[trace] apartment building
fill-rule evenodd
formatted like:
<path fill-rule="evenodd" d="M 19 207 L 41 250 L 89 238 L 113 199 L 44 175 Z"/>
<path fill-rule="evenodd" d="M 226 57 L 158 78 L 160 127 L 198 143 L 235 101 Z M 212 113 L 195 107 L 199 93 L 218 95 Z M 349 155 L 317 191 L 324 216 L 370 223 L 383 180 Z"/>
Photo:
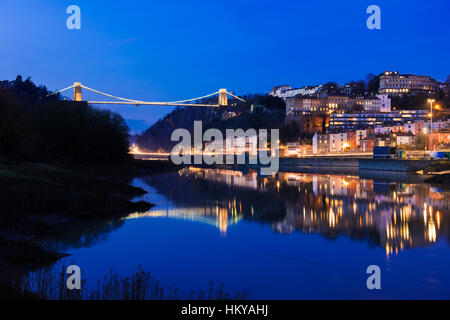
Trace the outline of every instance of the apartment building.
<path fill-rule="evenodd" d="M 363 152 L 372 152 L 376 144 L 376 141 L 375 136 L 371 135 L 361 139 L 360 144 L 360 148 L 359 150 Z"/>
<path fill-rule="evenodd" d="M 371 112 L 391 112 L 391 99 L 386 95 L 379 95 L 375 97 L 359 97 L 351 98 L 347 96 L 337 95 L 330 95 L 324 98 L 298 96 L 287 98 L 286 101 L 286 111 L 288 115 L 299 114 L 307 114 L 317 112 L 325 113 L 329 114 L 334 113 L 342 113 L 350 111 L 356 106 L 360 106 L 364 111 Z"/>
<path fill-rule="evenodd" d="M 408 145 L 413 145 L 415 139 L 415 135 L 413 133 L 409 132 L 401 132 L 396 134 L 395 135 L 396 140 L 396 144 L 397 146 Z"/>
<path fill-rule="evenodd" d="M 409 74 L 399 74 L 398 71 L 395 72 L 387 71 L 380 76 L 380 83 L 379 94 L 386 94 L 390 96 L 408 95 L 412 95 L 420 93 L 431 94 L 435 93 L 439 88 L 439 83 L 434 79 L 428 76 L 421 76 Z"/>
<path fill-rule="evenodd" d="M 373 112 L 351 113 L 340 114 L 334 113 L 330 114 L 330 119 L 329 130 L 335 132 L 354 131 L 358 129 L 370 128 L 398 125 L 403 125 L 407 123 L 412 123 L 418 121 L 428 121 L 427 112 L 426 110 L 404 110 L 400 111 L 392 111 L 387 113 Z"/>
<path fill-rule="evenodd" d="M 356 130 L 355 135 L 355 149 L 357 149 L 359 150 L 361 146 L 361 140 L 371 135 L 374 135 L 374 129 L 359 129 L 361 130 Z"/>
<path fill-rule="evenodd" d="M 348 142 L 348 134 L 347 132 L 345 133 L 341 133 L 331 134 L 329 135 L 330 141 L 330 152 L 342 152 L 350 148 L 350 144 Z"/>
<path fill-rule="evenodd" d="M 313 137 L 313 147 L 312 151 L 314 155 L 323 154 L 327 154 L 330 150 L 330 139 L 328 134 L 324 134 L 316 133 Z"/>
<path fill-rule="evenodd" d="M 391 112 L 391 99 L 387 96 L 389 95 L 378 95 L 375 97 L 357 97 L 351 100 L 356 104 L 362 106 L 364 111 L 371 112 Z"/>
<path fill-rule="evenodd" d="M 353 106 L 355 105 L 356 101 L 346 96 L 329 96 L 325 98 L 315 98 L 311 97 L 295 96 L 297 97 L 288 98 L 286 101 L 286 112 L 288 115 L 299 114 L 308 114 L 316 112 L 324 113 L 328 114 L 335 113 L 341 113 L 352 110 Z"/>
<path fill-rule="evenodd" d="M 318 112 L 323 112 L 328 109 L 326 107 L 327 103 L 327 99 L 323 98 L 319 98 L 297 97 L 293 97 L 286 100 L 286 115 L 297 115 L 308 114 Z"/>

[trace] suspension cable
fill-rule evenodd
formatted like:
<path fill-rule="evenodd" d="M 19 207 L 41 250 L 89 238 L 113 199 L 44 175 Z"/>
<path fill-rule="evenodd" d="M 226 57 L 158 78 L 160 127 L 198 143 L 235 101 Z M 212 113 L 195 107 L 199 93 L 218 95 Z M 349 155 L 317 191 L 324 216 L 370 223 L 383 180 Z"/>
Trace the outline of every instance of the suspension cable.
<path fill-rule="evenodd" d="M 144 104 L 147 102 L 138 100 L 130 99 L 125 98 L 116 96 L 103 92 L 81 85 L 82 88 L 111 98 L 133 103 L 140 104 Z M 203 99 L 216 95 L 220 93 L 220 91 L 218 91 L 207 95 L 195 98 L 183 100 L 166 102 L 156 102 L 154 103 L 169 104 L 173 104 L 184 103 Z M 72 88 L 74 88 L 74 85 L 71 85 L 71 86 L 50 94 L 48 96 L 54 95 Z M 243 102 L 247 102 L 246 101 L 228 92 L 225 92 L 230 96 Z"/>
<path fill-rule="evenodd" d="M 99 94 L 112 98 L 125 101 L 132 102 L 140 102 L 142 103 L 144 101 L 140 101 L 129 99 L 123 98 L 115 96 L 102 92 L 98 91 L 94 89 L 92 89 L 83 85 L 80 86 L 83 88 Z"/>
<path fill-rule="evenodd" d="M 65 91 L 74 87 L 74 85 L 70 86 L 66 88 L 60 90 L 47 95 L 47 97 L 50 96 L 57 94 L 61 92 Z"/>
<path fill-rule="evenodd" d="M 139 103 L 143 104 L 145 101 L 134 100 L 111 95 L 91 88 L 85 87 L 87 86 L 82 85 L 82 87 L 93 92 L 110 97 L 116 99 L 130 102 Z M 200 97 L 195 98 L 191 99 L 177 101 L 163 102 L 157 102 L 160 103 L 173 103 L 171 104 L 177 103 L 181 103 L 193 101 L 203 99 L 208 97 L 213 96 L 219 93 L 219 91 L 217 91 L 217 92 Z"/>
<path fill-rule="evenodd" d="M 241 98 L 234 95 L 228 92 L 227 93 L 227 94 L 235 98 L 236 99 L 237 99 L 243 102 L 247 102 L 245 100 L 241 99 Z"/>
<path fill-rule="evenodd" d="M 170 103 L 180 103 L 193 101 L 203 99 L 208 97 L 213 96 L 219 93 L 219 91 L 216 92 L 211 94 L 209 94 L 201 97 L 185 100 L 177 101 L 167 102 Z"/>

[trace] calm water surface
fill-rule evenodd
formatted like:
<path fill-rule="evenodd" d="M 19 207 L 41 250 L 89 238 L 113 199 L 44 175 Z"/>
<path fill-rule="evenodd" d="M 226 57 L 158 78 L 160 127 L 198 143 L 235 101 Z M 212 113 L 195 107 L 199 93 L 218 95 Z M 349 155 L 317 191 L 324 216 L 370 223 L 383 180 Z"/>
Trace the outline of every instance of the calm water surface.
<path fill-rule="evenodd" d="M 122 275 L 132 274 L 140 264 L 164 285 L 173 285 L 185 291 L 206 289 L 210 281 L 223 283 L 227 292 L 246 291 L 250 299 L 350 298 L 450 298 L 450 226 L 449 195 L 427 184 L 409 184 L 359 179 L 355 176 L 316 174 L 281 173 L 276 177 L 262 178 L 255 172 L 244 173 L 235 171 L 190 168 L 175 172 L 135 180 L 133 184 L 150 192 L 141 199 L 158 204 L 145 214 L 133 214 L 121 221 L 85 230 L 85 234 L 69 237 L 58 246 L 73 255 L 61 262 L 67 265 L 74 262 L 81 267 L 83 277 L 90 286 L 112 269 Z M 369 291 L 366 286 L 366 270 L 369 265 L 379 265 L 382 272 L 380 291 Z"/>

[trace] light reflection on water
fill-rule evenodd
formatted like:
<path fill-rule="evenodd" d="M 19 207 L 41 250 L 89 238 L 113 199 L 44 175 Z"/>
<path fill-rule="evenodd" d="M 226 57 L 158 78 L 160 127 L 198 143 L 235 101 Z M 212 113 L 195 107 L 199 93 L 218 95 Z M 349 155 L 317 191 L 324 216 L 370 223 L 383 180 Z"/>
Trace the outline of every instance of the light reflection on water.
<path fill-rule="evenodd" d="M 355 175 L 342 175 L 283 173 L 270 177 L 263 177 L 252 171 L 245 173 L 227 170 L 186 168 L 180 171 L 137 179 L 132 183 L 149 191 L 142 199 L 157 204 L 149 212 L 132 214 L 95 235 L 93 231 L 83 236 L 92 239 L 88 247 L 81 246 L 79 238 L 62 241 L 63 247 L 73 255 L 61 262 L 67 264 L 74 262 L 81 266 L 88 283 L 93 283 L 112 268 L 120 274 L 126 275 L 134 272 L 139 264 L 164 284 L 172 284 L 185 290 L 203 289 L 212 280 L 223 284 L 228 292 L 246 291 L 252 299 L 334 298 L 450 298 L 450 253 L 450 229 L 449 194 L 423 182 L 413 184 L 362 179 Z M 382 272 L 382 292 L 373 292 L 366 289 L 366 267 L 372 264 L 380 265 Z"/>
<path fill-rule="evenodd" d="M 272 228 L 277 232 L 289 234 L 296 231 L 321 234 L 330 237 L 345 235 L 350 237 L 366 235 L 383 247 L 388 255 L 395 254 L 404 249 L 431 245 L 441 236 L 448 239 L 448 230 L 441 228 L 442 218 L 447 227 L 450 199 L 443 191 L 426 184 L 409 184 L 390 182 L 378 182 L 371 180 L 360 179 L 356 176 L 344 176 L 323 174 L 281 173 L 272 177 L 259 177 L 257 172 L 243 173 L 239 171 L 212 169 L 185 168 L 179 172 L 180 179 L 193 180 L 194 185 L 206 182 L 224 184 L 236 192 L 230 195 L 211 193 L 211 198 L 204 198 L 204 192 L 186 189 L 182 192 L 175 191 L 176 200 L 182 207 L 155 209 L 149 212 L 132 214 L 127 219 L 143 217 L 167 217 L 199 221 L 217 226 L 222 234 L 226 234 L 228 226 L 235 224 L 245 217 L 255 217 L 255 206 L 251 197 L 246 199 L 247 192 L 254 192 L 264 197 L 267 193 L 272 199 L 272 205 L 284 207 L 277 221 L 271 223 Z M 158 190 L 164 194 L 168 191 L 160 183 L 160 179 L 148 178 L 147 183 L 157 186 Z M 204 206 L 190 206 L 200 201 Z M 176 184 L 170 187 L 176 189 Z"/>

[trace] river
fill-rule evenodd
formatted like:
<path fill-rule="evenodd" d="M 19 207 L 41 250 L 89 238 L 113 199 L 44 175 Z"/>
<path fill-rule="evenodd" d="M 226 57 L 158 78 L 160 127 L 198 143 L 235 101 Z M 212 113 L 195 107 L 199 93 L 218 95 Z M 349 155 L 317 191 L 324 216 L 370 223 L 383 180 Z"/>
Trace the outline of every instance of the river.
<path fill-rule="evenodd" d="M 227 170 L 186 168 L 181 171 L 135 179 L 132 184 L 143 188 L 149 192 L 140 199 L 156 204 L 149 212 L 132 214 L 118 222 L 111 222 L 109 226 L 97 226 L 82 236 L 76 235 L 77 241 L 62 241 L 59 246 L 72 255 L 57 264 L 53 270 L 60 270 L 60 265 L 79 264 L 87 286 L 94 287 L 97 280 L 109 272 L 111 268 L 120 275 L 132 274 L 140 265 L 165 286 L 173 286 L 182 290 L 207 290 L 210 281 L 224 285 L 224 290 L 232 295 L 239 292 L 251 299 L 389 299 L 450 298 L 450 194 L 428 184 L 390 182 L 361 179 L 356 175 L 340 175 L 289 173 L 281 173 L 273 177 L 263 177 L 252 171 L 245 173 Z M 369 276 L 366 271 L 369 265 L 378 265 L 381 270 L 381 290 L 367 290 L 366 281 Z"/>

